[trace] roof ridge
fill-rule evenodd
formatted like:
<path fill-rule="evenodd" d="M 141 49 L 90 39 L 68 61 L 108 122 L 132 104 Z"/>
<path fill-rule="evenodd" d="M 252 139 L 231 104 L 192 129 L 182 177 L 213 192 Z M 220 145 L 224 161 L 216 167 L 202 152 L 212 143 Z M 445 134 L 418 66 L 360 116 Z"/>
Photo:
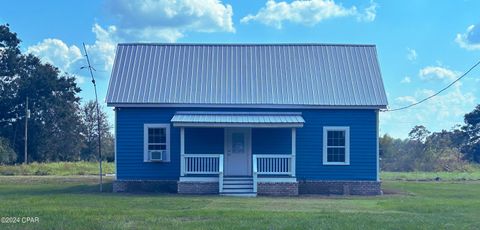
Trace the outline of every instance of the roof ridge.
<path fill-rule="evenodd" d="M 152 43 L 148 42 L 144 43 L 140 42 L 134 42 L 130 43 L 118 43 L 117 46 L 346 46 L 369 47 L 375 47 L 375 44 L 354 44 L 344 43 L 346 44 L 338 43 L 156 43 L 152 42 Z"/>

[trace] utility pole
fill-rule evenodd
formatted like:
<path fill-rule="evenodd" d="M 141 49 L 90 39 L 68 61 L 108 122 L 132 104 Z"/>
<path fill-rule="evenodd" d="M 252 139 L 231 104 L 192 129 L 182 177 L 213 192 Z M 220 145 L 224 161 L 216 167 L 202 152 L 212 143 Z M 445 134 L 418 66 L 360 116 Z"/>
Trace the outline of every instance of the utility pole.
<path fill-rule="evenodd" d="M 26 98 L 25 116 L 25 121 L 24 144 L 24 164 L 28 164 L 28 160 L 27 156 L 28 150 L 28 120 L 30 116 L 30 112 L 28 108 L 28 95 Z"/>
<path fill-rule="evenodd" d="M 91 82 L 93 83 L 95 95 L 96 103 L 97 120 L 98 138 L 98 147 L 99 167 L 100 187 L 100 192 L 102 192 L 103 188 L 102 168 L 102 164 L 101 143 L 101 134 L 100 119 L 100 115 L 98 99 L 97 92 L 96 83 L 94 78 L 92 69 L 95 70 L 91 65 L 90 63 L 88 54 L 86 48 L 85 43 L 83 43 L 83 47 L 85 52 L 85 54 L 87 61 L 88 66 L 81 68 L 88 68 L 91 76 Z"/>

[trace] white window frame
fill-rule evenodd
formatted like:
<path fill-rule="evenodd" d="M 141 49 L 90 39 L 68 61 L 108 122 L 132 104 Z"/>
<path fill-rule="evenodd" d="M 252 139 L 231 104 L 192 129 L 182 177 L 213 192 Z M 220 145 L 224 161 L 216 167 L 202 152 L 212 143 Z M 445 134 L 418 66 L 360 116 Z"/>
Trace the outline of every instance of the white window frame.
<path fill-rule="evenodd" d="M 323 165 L 350 165 L 350 127 L 346 126 L 327 126 L 323 127 Z M 328 142 L 327 139 L 328 135 L 328 131 L 344 131 L 345 133 L 345 162 L 328 162 L 328 150 L 327 152 L 328 146 L 327 147 Z"/>
<path fill-rule="evenodd" d="M 144 124 L 144 162 L 158 162 L 160 161 L 154 161 L 150 160 L 150 158 L 148 150 L 148 129 L 151 128 L 165 128 L 166 132 L 166 157 L 167 155 L 166 160 L 160 162 L 170 162 L 170 124 L 168 123 L 163 123 L 159 124 Z"/>

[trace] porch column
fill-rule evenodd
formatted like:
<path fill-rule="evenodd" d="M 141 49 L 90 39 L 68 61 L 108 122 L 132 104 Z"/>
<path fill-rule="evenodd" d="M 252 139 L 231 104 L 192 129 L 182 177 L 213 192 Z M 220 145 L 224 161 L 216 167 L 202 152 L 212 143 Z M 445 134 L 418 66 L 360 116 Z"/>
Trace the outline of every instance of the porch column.
<path fill-rule="evenodd" d="M 185 156 L 184 158 L 185 152 L 185 132 L 184 127 L 181 127 L 180 130 L 180 153 L 181 157 L 180 160 L 181 172 L 181 176 L 184 176 L 185 172 Z"/>
<path fill-rule="evenodd" d="M 291 133 L 292 138 L 292 142 L 291 147 L 292 145 L 291 156 L 292 154 L 291 163 L 291 168 L 292 172 L 291 174 L 294 178 L 296 175 L 296 128 L 292 128 L 292 135 Z"/>

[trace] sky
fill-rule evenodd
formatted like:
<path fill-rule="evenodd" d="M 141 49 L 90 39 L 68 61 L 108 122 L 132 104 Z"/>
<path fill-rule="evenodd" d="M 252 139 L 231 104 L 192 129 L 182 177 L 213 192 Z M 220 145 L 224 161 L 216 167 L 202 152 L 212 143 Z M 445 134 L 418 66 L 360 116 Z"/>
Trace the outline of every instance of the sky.
<path fill-rule="evenodd" d="M 451 82 L 467 70 L 480 59 L 480 1 L 466 0 L 462 1 L 412 0 L 397 1 L 379 0 L 315 0 L 307 1 L 257 0 L 231 1 L 209 0 L 142 0 L 67 1 L 61 0 L 37 1 L 18 0 L 3 2 L 0 17 L 0 24 L 8 23 L 21 39 L 21 51 L 39 56 L 43 61 L 52 63 L 63 71 L 77 76 L 77 82 L 82 90 L 80 94 L 83 102 L 94 99 L 93 89 L 87 70 L 79 68 L 86 65 L 82 43 L 85 43 L 95 70 L 100 100 L 104 103 L 117 42 L 231 43 L 347 43 L 376 45 L 383 78 L 389 102 L 389 108 L 393 109 L 413 103 L 431 95 Z M 463 123 L 463 115 L 480 103 L 480 66 L 461 81 L 431 100 L 409 109 L 395 112 L 382 112 L 380 116 L 380 133 L 404 139 L 414 125 L 425 125 L 430 131 L 450 130 L 453 126 Z M 113 111 L 109 108 L 109 116 L 113 122 Z"/>

